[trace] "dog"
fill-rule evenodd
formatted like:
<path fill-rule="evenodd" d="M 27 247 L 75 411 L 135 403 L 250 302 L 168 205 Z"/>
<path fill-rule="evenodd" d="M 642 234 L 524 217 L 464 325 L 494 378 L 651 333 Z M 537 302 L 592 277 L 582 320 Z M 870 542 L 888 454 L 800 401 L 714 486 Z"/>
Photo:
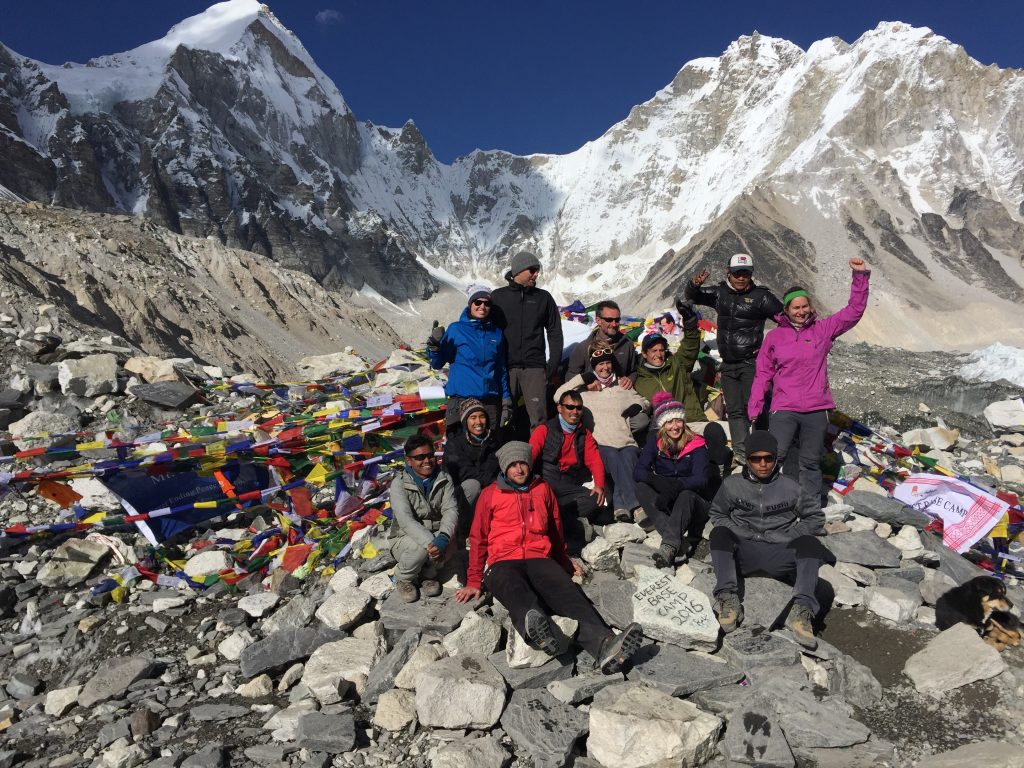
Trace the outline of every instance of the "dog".
<path fill-rule="evenodd" d="M 979 576 L 944 593 L 935 603 L 936 625 L 940 630 L 944 630 L 958 623 L 966 623 L 983 633 L 993 612 L 1000 611 L 1008 614 L 1013 604 L 1007 599 L 1005 585 L 999 579 L 989 576 Z"/>
<path fill-rule="evenodd" d="M 1001 652 L 1007 648 L 1020 645 L 1023 625 L 1015 615 L 1006 611 L 993 610 L 987 621 L 982 635 L 984 642 Z"/>

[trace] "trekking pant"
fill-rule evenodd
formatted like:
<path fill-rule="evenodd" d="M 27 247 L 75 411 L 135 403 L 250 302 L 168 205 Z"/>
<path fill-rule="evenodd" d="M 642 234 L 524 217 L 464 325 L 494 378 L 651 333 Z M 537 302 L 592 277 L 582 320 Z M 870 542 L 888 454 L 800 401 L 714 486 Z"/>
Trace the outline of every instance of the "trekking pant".
<path fill-rule="evenodd" d="M 551 486 L 557 501 L 564 525 L 577 518 L 592 518 L 597 509 L 597 499 L 588 488 L 563 476 L 555 476 L 548 472 L 544 478 Z"/>
<path fill-rule="evenodd" d="M 736 362 L 723 362 L 720 369 L 720 381 L 725 398 L 727 415 L 734 454 L 738 457 L 745 456 L 745 442 L 750 430 L 750 423 L 747 418 L 747 407 L 755 372 L 755 359 Z"/>
<path fill-rule="evenodd" d="M 748 540 L 739 536 L 732 530 L 723 526 L 715 526 L 709 538 L 712 562 L 717 581 L 714 591 L 715 597 L 727 592 L 738 593 L 737 564 L 742 575 L 762 575 L 783 580 L 794 585 L 794 602 L 808 607 L 815 616 L 819 613 L 820 606 L 815 595 L 819 568 L 829 554 L 822 543 L 815 536 L 804 535 L 784 544 Z"/>
<path fill-rule="evenodd" d="M 639 449 L 636 445 L 619 448 L 615 448 L 607 446 L 597 446 L 607 474 L 611 476 L 613 484 L 612 500 L 614 509 L 624 509 L 630 511 L 640 505 L 637 495 L 636 483 L 633 477 L 633 472 L 639 456 Z"/>
<path fill-rule="evenodd" d="M 771 411 L 769 431 L 778 441 L 778 463 L 783 466 L 783 471 L 796 479 L 791 461 L 788 468 L 785 461 L 789 451 L 795 449 L 798 453 L 798 478 L 802 491 L 819 503 L 822 495 L 822 475 L 820 463 L 824 452 L 824 444 L 829 418 L 829 410 L 820 410 L 809 412 L 781 411 Z"/>
<path fill-rule="evenodd" d="M 547 400 L 547 392 L 548 380 L 545 368 L 510 368 L 508 372 L 509 386 L 514 404 L 518 402 L 518 398 L 522 396 L 530 423 L 530 431 L 548 418 Z M 498 425 L 496 419 L 493 425 Z"/>
<path fill-rule="evenodd" d="M 424 546 L 420 545 L 410 537 L 402 535 L 395 539 L 392 545 L 392 553 L 397 562 L 395 569 L 395 580 L 417 583 L 421 577 L 427 579 L 436 577 L 437 568 L 430 559 Z M 450 542 L 449 548 L 455 545 Z"/>
<path fill-rule="evenodd" d="M 501 409 L 501 397 L 478 397 L 487 413 L 489 429 L 495 430 L 500 426 L 499 422 Z M 460 423 L 460 408 L 463 401 L 470 398 L 458 396 L 448 396 L 446 403 L 445 424 L 449 427 Z"/>
<path fill-rule="evenodd" d="M 696 493 L 689 490 L 681 491 L 668 509 L 658 506 L 657 500 L 659 493 L 653 486 L 645 482 L 639 482 L 637 486 L 637 494 L 648 518 L 652 521 L 664 544 L 674 547 L 678 551 L 683 549 L 683 534 L 700 539 L 706 521 L 709 504 Z"/>
<path fill-rule="evenodd" d="M 522 638 L 526 639 L 525 616 L 530 609 L 540 610 L 549 616 L 557 615 L 575 619 L 580 623 L 576 641 L 595 659 L 599 661 L 602 643 L 614 635 L 580 588 L 562 567 L 551 558 L 531 558 L 533 559 L 498 561 L 485 572 L 483 584 L 509 612 L 512 624 Z"/>
<path fill-rule="evenodd" d="M 460 540 L 465 539 L 470 531 L 474 515 L 475 504 L 482 490 L 480 482 L 475 479 L 466 479 L 455 488 L 455 494 L 459 509 L 459 515 L 457 533 Z"/>

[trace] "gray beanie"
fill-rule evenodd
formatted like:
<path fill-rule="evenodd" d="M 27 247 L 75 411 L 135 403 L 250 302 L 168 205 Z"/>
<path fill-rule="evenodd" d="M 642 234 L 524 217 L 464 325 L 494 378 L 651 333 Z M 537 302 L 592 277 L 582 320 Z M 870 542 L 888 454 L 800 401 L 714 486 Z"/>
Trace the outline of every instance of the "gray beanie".
<path fill-rule="evenodd" d="M 513 276 L 517 275 L 524 270 L 530 269 L 532 267 L 541 267 L 540 263 L 536 255 L 527 251 L 519 251 L 512 257 L 510 265 L 510 271 Z"/>
<path fill-rule="evenodd" d="M 510 441 L 496 451 L 496 455 L 500 470 L 504 473 L 511 464 L 518 462 L 523 462 L 530 466 L 532 456 L 531 447 L 528 443 L 520 441 Z"/>

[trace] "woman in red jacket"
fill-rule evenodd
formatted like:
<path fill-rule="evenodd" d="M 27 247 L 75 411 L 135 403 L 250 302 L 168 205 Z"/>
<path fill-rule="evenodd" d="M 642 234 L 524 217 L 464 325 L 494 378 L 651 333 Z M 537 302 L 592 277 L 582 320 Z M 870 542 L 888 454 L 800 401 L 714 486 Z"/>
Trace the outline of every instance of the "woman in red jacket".
<path fill-rule="evenodd" d="M 577 642 L 597 660 L 597 666 L 606 674 L 615 673 L 640 646 L 643 634 L 639 624 L 632 623 L 618 636 L 608 627 L 571 576 L 583 570 L 568 555 L 554 493 L 545 481 L 531 476 L 531 450 L 528 443 L 512 441 L 497 451 L 500 472 L 498 480 L 483 491 L 477 502 L 470 538 L 470 560 L 466 586 L 455 594 L 459 603 L 479 598 L 484 586 L 506 607 L 516 631 L 528 642 L 553 656 L 559 652 L 558 640 L 549 617 L 559 615 L 578 620 Z"/>

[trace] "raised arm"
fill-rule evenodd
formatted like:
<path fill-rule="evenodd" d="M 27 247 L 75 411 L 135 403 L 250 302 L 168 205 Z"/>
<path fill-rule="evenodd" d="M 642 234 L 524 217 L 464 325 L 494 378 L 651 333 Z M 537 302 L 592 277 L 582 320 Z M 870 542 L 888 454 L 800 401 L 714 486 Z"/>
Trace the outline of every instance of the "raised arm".
<path fill-rule="evenodd" d="M 834 314 L 820 322 L 826 328 L 832 340 L 852 329 L 859 321 L 866 310 L 869 290 L 870 271 L 866 264 L 860 259 L 850 259 L 850 266 L 853 271 L 849 303 L 843 308 Z"/>

